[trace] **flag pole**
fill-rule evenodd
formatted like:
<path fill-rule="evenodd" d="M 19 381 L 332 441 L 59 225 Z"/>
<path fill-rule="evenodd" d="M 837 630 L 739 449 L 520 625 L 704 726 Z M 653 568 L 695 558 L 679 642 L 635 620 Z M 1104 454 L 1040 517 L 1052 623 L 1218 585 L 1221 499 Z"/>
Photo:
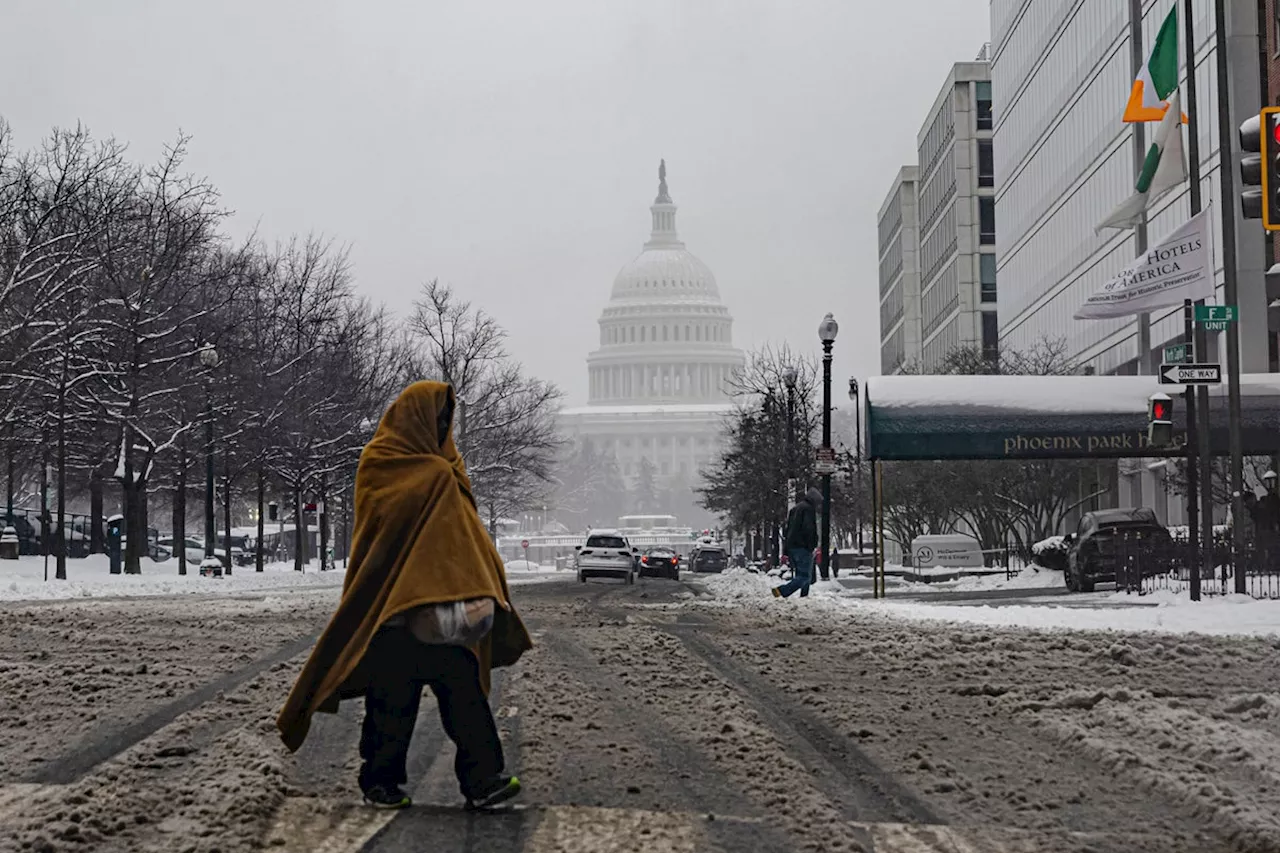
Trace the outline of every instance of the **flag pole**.
<path fill-rule="evenodd" d="M 1137 79 L 1146 61 L 1143 50 L 1142 24 L 1143 20 L 1143 0 L 1130 0 L 1130 31 L 1132 75 Z M 1151 353 L 1150 312 L 1144 312 L 1138 315 L 1138 374 L 1151 375 L 1156 372 Z M 1134 144 L 1134 179 L 1136 184 L 1140 178 L 1146 157 L 1145 122 L 1135 122 L 1131 124 Z M 1145 211 L 1134 229 L 1135 245 L 1135 257 L 1141 256 L 1149 246 Z M 1139 495 L 1142 488 L 1142 480 L 1139 474 Z"/>
<path fill-rule="evenodd" d="M 1187 386 L 1185 393 L 1187 413 L 1187 440 L 1188 529 L 1191 558 L 1190 597 L 1194 602 L 1200 600 L 1202 561 L 1206 556 L 1211 562 L 1211 548 L 1205 546 L 1202 558 L 1201 525 L 1201 508 L 1210 536 L 1212 532 L 1212 502 L 1202 500 L 1205 490 L 1211 496 L 1211 471 L 1207 470 L 1202 478 L 1198 469 L 1201 459 L 1209 459 L 1208 448 L 1207 388 L 1199 386 L 1204 395 L 1197 394 L 1197 386 Z M 1183 6 L 1188 128 L 1188 148 L 1191 216 L 1195 216 L 1202 211 L 1201 166 L 1199 149 L 1193 0 L 1184 0 Z M 1204 352 L 1204 328 L 1195 328 L 1194 309 L 1191 299 L 1184 303 L 1184 324 L 1186 340 L 1197 355 Z M 1202 299 L 1194 304 L 1204 304 Z"/>

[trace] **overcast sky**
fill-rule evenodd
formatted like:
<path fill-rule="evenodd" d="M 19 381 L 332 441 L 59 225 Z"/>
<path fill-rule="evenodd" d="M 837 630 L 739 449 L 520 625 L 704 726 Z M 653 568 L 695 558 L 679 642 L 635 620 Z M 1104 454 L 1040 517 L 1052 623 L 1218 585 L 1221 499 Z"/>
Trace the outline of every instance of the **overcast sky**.
<path fill-rule="evenodd" d="M 6 83 L 0 110 L 24 146 L 51 128 L 83 122 L 98 135 L 127 140 L 135 157 L 149 160 L 181 130 L 193 135 L 189 165 L 220 187 L 238 235 L 256 226 L 269 239 L 315 230 L 350 243 L 359 289 L 399 311 L 408 309 L 421 283 L 437 276 L 497 317 L 509 330 L 511 348 L 533 374 L 557 381 L 575 403 L 586 399 L 585 364 L 614 276 L 647 239 L 659 157 L 665 156 L 682 239 L 713 270 L 734 317 L 736 343 L 746 349 L 786 339 L 794 348 L 818 350 L 816 325 L 828 310 L 841 322 L 835 377 L 878 373 L 877 210 L 900 163 L 914 162 L 916 135 L 953 61 L 972 61 L 989 32 L 987 0 L 521 0 L 490 2 L 282 0 L 8 0 L 0 71 Z"/>

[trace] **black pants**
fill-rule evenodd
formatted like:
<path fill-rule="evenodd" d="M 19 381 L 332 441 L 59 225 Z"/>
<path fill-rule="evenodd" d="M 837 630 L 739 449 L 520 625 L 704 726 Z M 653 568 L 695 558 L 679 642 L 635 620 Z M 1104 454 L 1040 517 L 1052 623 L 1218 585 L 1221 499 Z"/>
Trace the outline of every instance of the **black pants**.
<path fill-rule="evenodd" d="M 419 710 L 422 687 L 430 687 L 438 702 L 443 728 L 457 748 L 455 771 L 465 797 L 502 772 L 504 765 L 502 748 L 488 701 L 481 688 L 477 659 L 468 649 L 452 646 L 422 644 L 405 628 L 386 628 L 376 635 L 367 653 L 373 663 L 371 683 L 365 697 L 366 707 L 359 752 L 363 762 L 358 780 L 363 791 L 375 785 L 402 785 L 407 782 L 406 765 L 407 753 Z"/>

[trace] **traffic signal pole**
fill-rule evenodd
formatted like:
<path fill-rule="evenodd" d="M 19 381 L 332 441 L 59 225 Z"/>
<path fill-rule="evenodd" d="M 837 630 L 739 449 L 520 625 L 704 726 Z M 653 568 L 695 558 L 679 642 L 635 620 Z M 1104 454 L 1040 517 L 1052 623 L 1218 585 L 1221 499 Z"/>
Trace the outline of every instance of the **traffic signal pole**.
<path fill-rule="evenodd" d="M 1233 157 L 1227 156 L 1234 137 L 1229 88 L 1229 61 L 1227 48 L 1225 3 L 1215 3 L 1215 42 L 1218 91 L 1218 124 L 1220 144 L 1219 178 L 1221 183 L 1224 287 L 1224 300 L 1227 305 L 1239 305 L 1236 222 L 1234 205 L 1227 201 L 1235 199 Z M 1243 460 L 1241 430 L 1241 388 L 1240 323 L 1227 323 L 1226 353 L 1228 393 L 1229 469 L 1232 524 L 1232 551 L 1236 568 L 1234 574 L 1235 592 L 1244 594 L 1247 588 L 1242 559 L 1245 547 L 1242 519 L 1244 513 L 1243 494 Z"/>
<path fill-rule="evenodd" d="M 1201 541 L 1200 532 L 1201 487 L 1198 466 L 1200 459 L 1208 458 L 1207 447 L 1207 388 L 1199 400 L 1195 385 L 1186 387 L 1187 420 L 1188 528 L 1191 559 L 1190 596 L 1193 601 L 1199 601 L 1201 590 Z M 1193 217 L 1202 211 L 1201 171 L 1198 129 L 1196 78 L 1196 43 L 1194 35 L 1194 0 L 1184 0 L 1183 10 L 1187 102 L 1190 199 L 1190 212 Z M 1188 299 L 1184 304 L 1184 325 L 1187 341 L 1197 353 L 1203 353 L 1203 328 L 1196 334 L 1193 303 Z M 1204 507 L 1209 533 L 1212 534 L 1212 502 L 1207 502 Z M 1195 304 L 1204 304 L 1202 299 Z"/>

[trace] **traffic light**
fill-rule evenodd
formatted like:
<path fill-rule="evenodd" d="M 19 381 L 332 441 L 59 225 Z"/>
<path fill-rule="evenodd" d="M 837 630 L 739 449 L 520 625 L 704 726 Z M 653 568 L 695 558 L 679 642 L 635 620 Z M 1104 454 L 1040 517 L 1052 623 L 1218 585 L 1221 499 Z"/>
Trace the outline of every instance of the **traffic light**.
<path fill-rule="evenodd" d="M 1149 411 L 1148 444 L 1157 447 L 1166 447 L 1173 444 L 1173 401 L 1169 396 L 1163 393 L 1155 393 L 1149 399 Z"/>
<path fill-rule="evenodd" d="M 1242 182 L 1241 197 L 1242 211 L 1245 218 L 1262 219 L 1264 228 L 1269 231 L 1280 231 L 1280 134 L 1280 107 L 1268 107 L 1261 110 L 1258 116 L 1247 119 L 1239 126 L 1239 137 L 1242 153 L 1240 172 Z"/>

